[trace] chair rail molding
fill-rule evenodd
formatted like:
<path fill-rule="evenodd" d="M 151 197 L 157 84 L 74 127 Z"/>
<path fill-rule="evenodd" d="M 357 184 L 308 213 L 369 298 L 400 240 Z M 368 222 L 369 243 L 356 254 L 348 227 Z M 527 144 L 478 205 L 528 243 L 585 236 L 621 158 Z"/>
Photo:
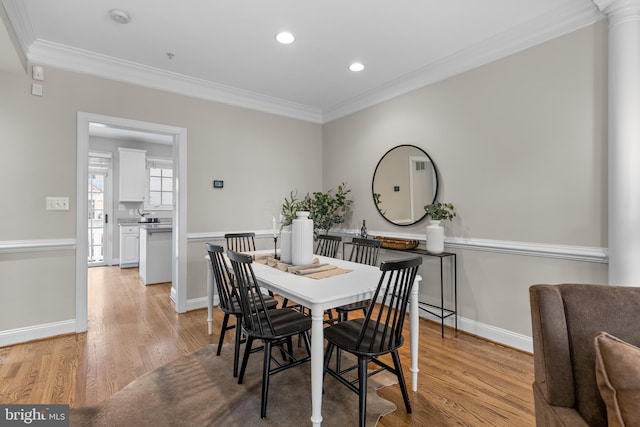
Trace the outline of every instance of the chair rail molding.
<path fill-rule="evenodd" d="M 569 260 L 599 263 L 608 263 L 608 248 L 571 245 L 565 245 L 545 243 L 525 242 L 503 240 L 451 237 L 445 237 L 445 247 L 467 250 L 484 251 L 527 256 L 545 257 Z M 426 238 L 424 234 L 381 231 L 369 230 L 370 235 L 411 239 L 425 242 Z M 344 235 L 359 235 L 359 230 L 344 230 Z"/>
<path fill-rule="evenodd" d="M 75 250 L 76 246 L 76 238 L 65 238 L 63 239 L 40 239 L 22 240 L 0 241 L 0 253 L 11 253 L 32 252 L 55 251 Z"/>

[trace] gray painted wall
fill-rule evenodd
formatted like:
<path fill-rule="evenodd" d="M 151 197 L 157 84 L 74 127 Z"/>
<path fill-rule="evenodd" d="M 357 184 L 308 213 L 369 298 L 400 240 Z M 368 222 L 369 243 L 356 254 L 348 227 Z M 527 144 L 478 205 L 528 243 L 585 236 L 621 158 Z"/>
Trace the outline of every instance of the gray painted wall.
<path fill-rule="evenodd" d="M 606 22 L 602 22 L 397 98 L 324 125 L 324 183 L 331 186 L 336 175 L 352 185 L 355 199 L 352 228 L 365 218 L 370 232 L 403 233 L 425 236 L 426 221 L 410 227 L 397 227 L 386 222 L 376 211 L 371 195 L 371 178 L 379 158 L 392 146 L 410 143 L 423 148 L 432 158 L 440 171 L 439 201 L 455 203 L 459 217 L 445 225 L 445 236 L 461 239 L 487 239 L 530 244 L 607 248 L 607 81 Z M 531 336 L 528 287 L 535 283 L 580 282 L 607 283 L 607 264 L 455 249 L 458 259 L 460 316 L 471 321 Z M 433 264 L 426 264 L 422 271 L 425 278 L 421 293 L 423 299 L 435 298 L 439 293 L 439 280 Z"/>
<path fill-rule="evenodd" d="M 271 217 L 278 214 L 283 199 L 292 189 L 301 194 L 321 188 L 329 189 L 344 181 L 353 190 L 354 206 L 351 221 L 343 226 L 346 233 L 357 230 L 364 218 L 371 233 L 424 236 L 425 222 L 405 228 L 391 225 L 378 215 L 371 197 L 371 177 L 378 160 L 388 149 L 399 144 L 415 144 L 429 153 L 441 172 L 440 200 L 455 203 L 460 216 L 445 228 L 447 237 L 603 248 L 607 247 L 606 64 L 606 22 L 597 24 L 452 78 L 409 93 L 323 126 L 61 70 L 47 69 L 43 98 L 30 96 L 31 78 L 21 73 L 0 73 L 0 123 L 3 133 L 0 173 L 3 200 L 11 202 L 0 223 L 0 242 L 36 239 L 66 239 L 75 237 L 76 147 L 76 113 L 82 111 L 188 128 L 188 233 L 193 236 L 206 236 L 227 231 L 271 229 Z M 578 282 L 606 283 L 607 264 L 457 248 L 452 248 L 458 255 L 460 313 L 468 330 L 493 328 L 529 337 L 530 325 L 527 288 L 533 283 Z M 0 332 L 74 319 L 75 293 L 74 252 L 70 251 L 0 253 Z M 196 237 L 188 244 L 188 300 L 202 301 L 206 292 L 202 242 Z M 424 279 L 420 298 L 434 298 L 434 265 L 429 259 L 422 270 Z M 44 206 L 45 196 L 70 196 L 70 212 L 46 212 Z M 224 179 L 225 190 L 213 190 L 212 179 Z"/>

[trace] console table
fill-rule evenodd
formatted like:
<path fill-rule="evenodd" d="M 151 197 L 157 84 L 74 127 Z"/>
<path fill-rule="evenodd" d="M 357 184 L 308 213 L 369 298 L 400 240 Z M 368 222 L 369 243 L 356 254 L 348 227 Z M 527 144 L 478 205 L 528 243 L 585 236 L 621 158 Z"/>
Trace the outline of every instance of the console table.
<path fill-rule="evenodd" d="M 455 253 L 445 252 L 438 254 L 434 254 L 422 249 L 412 249 L 408 250 L 403 250 L 402 252 L 412 253 L 439 258 L 440 262 L 440 306 L 419 301 L 418 304 L 418 308 L 440 319 L 441 321 L 441 334 L 444 339 L 444 320 L 449 317 L 454 315 L 455 332 L 457 333 L 458 329 L 457 308 L 457 259 Z M 443 260 L 446 258 L 450 259 L 453 275 L 453 281 L 454 305 L 453 309 L 445 307 L 444 298 L 444 273 Z"/>

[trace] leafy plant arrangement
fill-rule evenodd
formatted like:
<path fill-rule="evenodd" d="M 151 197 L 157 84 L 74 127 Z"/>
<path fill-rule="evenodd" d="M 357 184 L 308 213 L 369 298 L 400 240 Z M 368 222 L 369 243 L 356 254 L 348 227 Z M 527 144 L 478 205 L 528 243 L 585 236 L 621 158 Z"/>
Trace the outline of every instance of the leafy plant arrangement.
<path fill-rule="evenodd" d="M 353 202 L 348 196 L 352 189 L 347 189 L 345 184 L 341 183 L 336 189 L 331 189 L 326 192 L 315 192 L 307 195 L 300 201 L 294 192 L 291 192 L 289 198 L 285 197 L 281 210 L 282 218 L 282 225 L 290 225 L 296 217 L 296 212 L 301 211 L 310 211 L 309 217 L 314 223 L 314 233 L 317 237 L 321 230 L 328 233 L 331 228 L 336 225 L 344 222 Z"/>
<path fill-rule="evenodd" d="M 445 203 L 438 202 L 424 206 L 425 211 L 426 211 L 428 216 L 430 216 L 432 220 L 447 220 L 451 221 L 457 215 L 455 211 L 454 205 L 450 203 Z"/>
<path fill-rule="evenodd" d="M 293 221 L 296 217 L 296 212 L 306 210 L 302 208 L 302 201 L 298 199 L 296 194 L 292 191 L 290 194 L 290 199 L 284 198 L 284 202 L 281 209 L 281 227 L 291 225 Z"/>
<path fill-rule="evenodd" d="M 341 183 L 334 192 L 333 188 L 325 192 L 315 192 L 311 195 L 307 195 L 302 203 L 302 207 L 310 212 L 310 217 L 314 222 L 314 234 L 318 235 L 320 229 L 327 233 L 335 225 L 344 223 L 346 216 L 350 209 L 353 201 L 348 198 L 351 189 L 347 189 L 345 183 Z"/>

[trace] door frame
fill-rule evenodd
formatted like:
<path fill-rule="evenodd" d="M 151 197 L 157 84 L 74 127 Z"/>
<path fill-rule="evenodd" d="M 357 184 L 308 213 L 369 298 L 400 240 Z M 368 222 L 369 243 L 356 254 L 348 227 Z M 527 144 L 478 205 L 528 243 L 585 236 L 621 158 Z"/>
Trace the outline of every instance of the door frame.
<path fill-rule="evenodd" d="M 91 122 L 104 124 L 127 129 L 167 134 L 173 136 L 174 182 L 174 190 L 176 194 L 173 212 L 172 261 L 173 259 L 171 297 L 174 302 L 176 312 L 181 313 L 186 312 L 187 294 L 187 214 L 187 129 L 168 125 L 84 112 L 77 112 L 77 206 L 76 213 L 77 217 L 76 226 L 76 332 L 83 332 L 87 330 L 88 322 L 88 275 L 87 256 L 88 226 L 87 211 L 88 207 L 86 189 L 88 176 L 89 128 Z"/>

